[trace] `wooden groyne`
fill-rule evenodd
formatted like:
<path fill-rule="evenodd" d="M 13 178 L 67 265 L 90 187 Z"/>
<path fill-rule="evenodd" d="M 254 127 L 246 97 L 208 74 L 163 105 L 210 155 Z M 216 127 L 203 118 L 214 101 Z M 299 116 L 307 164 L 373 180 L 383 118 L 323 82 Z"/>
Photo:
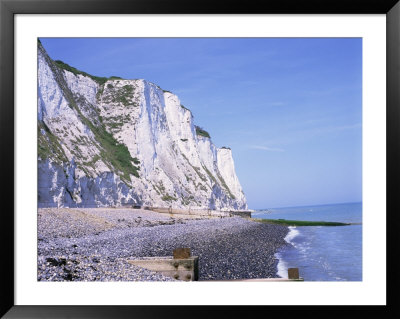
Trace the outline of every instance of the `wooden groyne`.
<path fill-rule="evenodd" d="M 139 259 L 134 259 L 128 260 L 129 263 L 140 267 L 148 269 L 152 271 L 158 272 L 164 275 L 176 279 L 174 280 L 193 281 L 198 281 L 199 272 L 198 267 L 198 256 L 191 256 L 191 252 L 189 248 L 178 248 L 173 251 L 173 256 L 161 257 L 146 257 Z"/>
<path fill-rule="evenodd" d="M 243 217 L 247 218 L 251 218 L 251 212 L 253 211 L 230 211 L 231 214 L 235 216 Z"/>
<path fill-rule="evenodd" d="M 166 276 L 173 278 L 176 280 L 189 281 L 199 281 L 199 258 L 196 256 L 191 256 L 190 248 L 178 248 L 173 251 L 173 256 L 161 257 L 143 257 L 139 259 L 129 259 L 128 263 L 156 272 L 158 272 Z M 288 268 L 288 278 L 264 278 L 221 280 L 203 280 L 208 282 L 212 281 L 219 282 L 243 281 L 256 282 L 263 282 L 267 281 L 272 282 L 303 281 L 305 280 L 300 277 L 298 268 Z"/>
<path fill-rule="evenodd" d="M 245 218 L 251 218 L 251 211 L 221 211 L 208 209 L 192 208 L 191 207 L 182 209 L 178 208 L 166 207 L 159 207 L 145 206 L 133 205 L 130 203 L 123 203 L 119 206 L 110 206 L 107 208 L 126 208 L 141 209 L 148 210 L 161 213 L 172 214 L 189 215 L 198 216 L 221 217 L 230 217 L 237 216 Z M 38 208 L 65 208 L 63 207 L 58 207 L 53 203 L 47 203 L 41 202 Z M 64 207 L 67 208 L 101 208 L 96 205 L 86 205 L 82 207 L 79 206 L 75 207 Z"/>
<path fill-rule="evenodd" d="M 208 280 L 206 281 L 225 282 L 292 282 L 294 281 L 301 282 L 305 280 L 303 278 L 299 276 L 299 272 L 298 268 L 288 268 L 288 277 L 286 278 L 257 278 L 247 279 L 217 280 Z"/>
<path fill-rule="evenodd" d="M 221 217 L 229 217 L 238 216 L 246 218 L 251 216 L 251 211 L 220 211 L 216 210 L 206 209 L 191 208 L 191 207 L 183 209 L 178 208 L 166 207 L 161 207 L 139 206 L 133 206 L 133 208 L 148 210 L 160 213 L 171 214 L 191 215 L 198 216 Z"/>
<path fill-rule="evenodd" d="M 162 213 L 174 214 L 189 215 L 201 216 L 220 217 L 232 217 L 232 213 L 228 212 L 213 210 L 195 209 L 188 207 L 190 208 L 184 209 L 180 209 L 169 207 L 168 208 L 164 207 L 146 207 L 143 209 L 146 209 L 157 212 Z"/>

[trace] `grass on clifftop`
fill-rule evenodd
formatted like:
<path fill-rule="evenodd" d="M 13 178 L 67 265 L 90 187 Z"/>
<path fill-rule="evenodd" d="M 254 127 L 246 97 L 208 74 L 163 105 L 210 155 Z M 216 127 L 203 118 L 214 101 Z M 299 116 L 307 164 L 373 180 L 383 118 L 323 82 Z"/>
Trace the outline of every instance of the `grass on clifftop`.
<path fill-rule="evenodd" d="M 257 222 L 273 224 L 276 224 L 288 226 L 345 226 L 350 225 L 352 224 L 346 223 L 334 222 L 314 221 L 301 221 L 295 220 L 275 219 L 263 219 L 251 218 L 251 220 L 253 220 Z"/>
<path fill-rule="evenodd" d="M 80 74 L 84 76 L 90 77 L 91 79 L 95 81 L 101 85 L 108 81 L 106 80 L 122 79 L 122 78 L 115 76 L 111 76 L 110 78 L 104 77 L 100 77 L 91 75 L 83 71 L 77 69 L 60 60 L 56 60 L 54 61 L 57 66 L 63 69 L 71 72 L 76 75 Z"/>
<path fill-rule="evenodd" d="M 199 126 L 195 126 L 196 130 L 196 134 L 204 137 L 210 138 L 210 136 L 208 132 L 204 130 L 200 127 Z"/>

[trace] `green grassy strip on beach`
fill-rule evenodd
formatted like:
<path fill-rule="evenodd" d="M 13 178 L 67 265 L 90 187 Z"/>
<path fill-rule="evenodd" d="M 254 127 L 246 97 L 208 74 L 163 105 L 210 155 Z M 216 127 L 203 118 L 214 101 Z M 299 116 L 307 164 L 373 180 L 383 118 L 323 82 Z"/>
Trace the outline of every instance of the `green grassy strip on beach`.
<path fill-rule="evenodd" d="M 251 218 L 252 220 L 263 223 L 277 224 L 281 225 L 292 226 L 343 226 L 352 225 L 348 223 L 333 222 L 315 221 L 301 221 L 295 220 L 275 219 L 263 219 Z"/>

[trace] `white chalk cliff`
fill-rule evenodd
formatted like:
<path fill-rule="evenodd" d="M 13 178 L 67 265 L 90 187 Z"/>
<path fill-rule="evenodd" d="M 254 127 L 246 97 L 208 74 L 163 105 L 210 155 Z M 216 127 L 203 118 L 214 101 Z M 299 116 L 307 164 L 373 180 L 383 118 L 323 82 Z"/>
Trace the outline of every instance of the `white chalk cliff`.
<path fill-rule="evenodd" d="M 40 43 L 38 43 L 38 206 L 43 207 L 89 207 L 131 205 L 182 208 L 186 207 L 225 210 L 238 210 L 247 209 L 246 199 L 236 175 L 231 150 L 227 148 L 217 148 L 212 142 L 207 132 L 195 126 L 191 111 L 182 106 L 177 96 L 145 80 L 126 80 L 115 77 L 107 78 L 98 78 L 72 68 L 60 61 L 52 61 Z"/>

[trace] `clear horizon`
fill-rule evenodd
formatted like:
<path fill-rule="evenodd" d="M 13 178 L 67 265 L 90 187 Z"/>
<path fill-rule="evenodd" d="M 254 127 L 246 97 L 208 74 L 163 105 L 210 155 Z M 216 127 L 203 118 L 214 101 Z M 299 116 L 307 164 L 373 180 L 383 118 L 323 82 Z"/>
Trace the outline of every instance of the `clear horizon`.
<path fill-rule="evenodd" d="M 362 202 L 362 39 L 358 38 L 40 38 L 41 42 L 53 60 L 61 60 L 76 68 L 96 76 L 118 76 L 129 79 L 145 79 L 177 95 L 184 106 L 192 111 L 195 123 L 210 133 L 212 142 L 218 147 L 231 146 L 237 175 L 244 191 L 250 209 L 327 205 L 337 203 Z"/>
<path fill-rule="evenodd" d="M 315 204 L 302 205 L 288 206 L 270 207 L 255 209 L 253 210 L 258 210 L 256 211 L 267 209 L 275 209 L 290 208 L 294 208 L 309 207 L 328 206 L 341 205 L 354 204 L 358 204 L 358 203 L 362 204 L 362 201 L 353 201 L 355 202 L 351 202 L 333 203 Z M 251 209 L 250 207 L 249 209 Z"/>

